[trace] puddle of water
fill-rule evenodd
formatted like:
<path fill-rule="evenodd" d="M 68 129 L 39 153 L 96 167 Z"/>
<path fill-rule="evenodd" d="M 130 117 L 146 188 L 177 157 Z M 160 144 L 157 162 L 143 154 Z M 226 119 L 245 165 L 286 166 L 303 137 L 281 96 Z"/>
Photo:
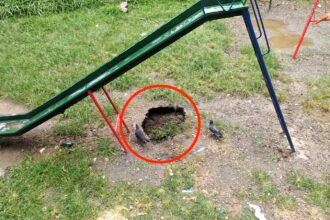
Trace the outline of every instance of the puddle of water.
<path fill-rule="evenodd" d="M 276 35 L 269 38 L 270 43 L 273 48 L 282 49 L 284 49 L 295 48 L 299 39 L 300 35 L 296 34 L 294 34 L 288 33 L 290 34 L 286 34 Z M 312 41 L 306 38 L 305 38 L 302 45 L 307 46 L 313 45 Z"/>
<path fill-rule="evenodd" d="M 266 19 L 262 21 L 264 21 L 264 24 L 268 31 L 268 29 L 269 29 L 273 31 L 280 31 L 286 28 L 286 24 L 282 21 L 280 20 L 270 19 Z M 254 27 L 257 27 L 257 25 L 255 21 L 252 23 L 254 23 Z"/>
<path fill-rule="evenodd" d="M 297 44 L 300 34 L 296 34 L 289 31 L 286 24 L 283 21 L 274 19 L 265 19 L 264 22 L 265 27 L 268 34 L 269 40 L 272 48 L 281 49 L 288 49 L 295 48 Z M 305 38 L 303 42 L 304 47 L 305 46 L 309 46 L 313 45 L 313 43 L 310 39 L 306 38 Z M 257 25 L 256 22 L 254 21 L 254 26 L 256 29 Z"/>

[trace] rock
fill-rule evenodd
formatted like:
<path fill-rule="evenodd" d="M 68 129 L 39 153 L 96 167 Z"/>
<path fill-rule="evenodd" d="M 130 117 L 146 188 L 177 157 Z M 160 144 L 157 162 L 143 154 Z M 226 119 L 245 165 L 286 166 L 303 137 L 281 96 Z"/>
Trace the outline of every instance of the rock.
<path fill-rule="evenodd" d="M 64 141 L 61 145 L 61 147 L 66 148 L 70 148 L 75 144 L 73 142 L 69 141 Z"/>
<path fill-rule="evenodd" d="M 128 11 L 128 3 L 126 2 L 122 2 L 119 6 L 119 8 L 122 12 L 127 13 Z"/>

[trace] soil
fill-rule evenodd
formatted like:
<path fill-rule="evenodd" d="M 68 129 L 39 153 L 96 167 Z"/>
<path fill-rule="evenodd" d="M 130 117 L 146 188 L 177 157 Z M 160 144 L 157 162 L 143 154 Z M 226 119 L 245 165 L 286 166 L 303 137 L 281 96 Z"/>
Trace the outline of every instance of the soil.
<path fill-rule="evenodd" d="M 152 135 L 152 131 L 161 129 L 161 130 L 165 129 L 165 126 L 170 123 L 179 126 L 185 121 L 185 115 L 184 108 L 179 107 L 167 106 L 161 106 L 155 108 L 149 109 L 147 114 L 145 118 L 142 123 L 142 127 L 145 132 L 148 136 Z M 155 137 L 151 136 L 150 139 L 151 140 L 159 141 L 163 140 L 167 138 L 171 138 L 175 136 L 177 131 L 169 136 L 163 135 Z"/>
<path fill-rule="evenodd" d="M 274 5 L 271 11 L 267 11 L 268 4 L 262 5 L 265 24 L 273 51 L 279 59 L 282 67 L 281 73 L 288 75 L 292 80 L 288 85 L 275 80 L 274 84 L 277 90 L 286 91 L 288 100 L 281 104 L 282 109 L 291 133 L 297 152 L 292 155 L 284 155 L 277 149 L 288 149 L 288 143 L 282 132 L 270 98 L 258 94 L 248 98 L 231 95 L 220 94 L 217 98 L 211 101 L 199 101 L 198 106 L 200 111 L 209 113 L 209 118 L 205 118 L 202 133 L 196 146 L 186 159 L 176 163 L 194 163 L 197 168 L 196 182 L 194 190 L 201 193 L 214 195 L 214 201 L 217 206 L 227 208 L 234 212 L 247 205 L 247 201 L 238 200 L 233 194 L 237 188 L 256 188 L 250 178 L 253 171 L 257 169 L 262 169 L 268 172 L 281 192 L 296 198 L 298 203 L 297 211 L 292 212 L 279 210 L 273 204 L 258 204 L 266 215 L 267 219 L 329 219 L 330 217 L 320 209 L 309 204 L 302 200 L 303 192 L 293 189 L 287 181 L 286 176 L 288 172 L 295 171 L 323 182 L 330 169 L 330 117 L 317 110 L 306 110 L 302 104 L 309 94 L 306 84 L 307 81 L 329 73 L 330 67 L 329 39 L 330 33 L 330 22 L 324 22 L 310 27 L 305 43 L 301 48 L 298 57 L 294 62 L 291 58 L 295 45 L 295 41 L 302 31 L 310 6 L 299 5 L 284 1 Z M 137 182 L 147 182 L 158 186 L 166 176 L 169 165 L 154 165 L 143 162 L 130 154 L 122 154 L 113 161 L 108 161 L 98 157 L 96 165 L 113 184 L 122 181 Z M 24 156 L 25 152 L 35 152 L 42 147 L 49 149 L 58 144 L 58 137 L 54 137 L 49 130 L 52 123 L 35 129 L 22 137 L 0 140 L 0 169 L 16 163 Z M 192 128 L 157 147 L 153 145 L 142 146 L 135 140 L 134 131 L 127 135 L 127 139 L 134 149 L 143 155 L 155 158 L 161 158 L 171 157 L 170 151 L 165 155 L 159 155 L 166 145 L 176 145 L 189 146 L 193 139 L 195 127 Z M 171 104 L 165 101 L 159 101 L 151 102 L 139 97 L 132 104 L 125 114 L 125 118 L 132 132 L 135 124 L 141 124 L 150 108 Z M 233 53 L 244 43 L 250 43 L 242 18 L 234 18 L 225 20 L 234 34 Z M 221 141 L 215 140 L 209 135 L 206 124 L 210 118 L 220 120 L 228 126 L 225 132 L 225 139 Z M 92 146 L 98 136 L 109 136 L 108 127 L 102 128 L 91 128 L 80 141 L 86 146 Z M 7 99 L 0 101 L 0 113 L 14 113 L 27 110 Z M 186 112 L 186 120 L 195 121 L 194 111 L 187 105 L 183 105 Z M 127 97 L 128 91 L 121 96 Z"/>
<path fill-rule="evenodd" d="M 8 167 L 16 164 L 23 159 L 26 155 L 33 156 L 37 158 L 43 155 L 48 155 L 51 151 L 50 146 L 54 146 L 58 143 L 57 138 L 51 135 L 50 129 L 54 123 L 54 120 L 50 120 L 24 135 L 19 137 L 12 137 L 0 138 L 0 171 L 4 170 Z M 29 110 L 22 105 L 14 102 L 7 98 L 3 98 L 5 99 L 0 100 L 0 115 L 25 113 Z M 46 149 L 41 151 L 42 153 L 38 152 L 44 148 Z"/>

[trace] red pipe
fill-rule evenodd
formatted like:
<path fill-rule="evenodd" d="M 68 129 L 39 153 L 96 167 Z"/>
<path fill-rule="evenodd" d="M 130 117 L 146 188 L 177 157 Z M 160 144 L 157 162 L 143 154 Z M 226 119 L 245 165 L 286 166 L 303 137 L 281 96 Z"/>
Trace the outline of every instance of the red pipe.
<path fill-rule="evenodd" d="M 102 108 L 95 97 L 92 91 L 90 91 L 89 89 L 88 94 L 98 109 L 104 119 L 114 135 L 115 135 L 116 138 L 120 144 L 124 152 L 127 153 L 127 151 L 124 144 L 123 143 L 117 132 L 116 132 L 107 116 L 106 115 Z"/>
<path fill-rule="evenodd" d="M 117 114 L 119 115 L 120 113 L 114 102 L 111 97 L 109 93 L 105 87 L 102 87 L 102 89 L 105 94 L 107 98 L 110 102 L 114 109 Z M 125 121 L 123 121 L 123 123 L 127 131 L 127 132 L 131 132 L 130 131 Z M 117 125 L 116 126 L 117 128 Z"/>
<path fill-rule="evenodd" d="M 296 59 L 298 53 L 304 38 L 310 24 L 314 14 L 319 2 L 319 0 L 315 0 L 312 10 L 306 22 L 302 35 L 301 35 L 295 50 L 293 55 L 292 58 L 292 59 Z"/>

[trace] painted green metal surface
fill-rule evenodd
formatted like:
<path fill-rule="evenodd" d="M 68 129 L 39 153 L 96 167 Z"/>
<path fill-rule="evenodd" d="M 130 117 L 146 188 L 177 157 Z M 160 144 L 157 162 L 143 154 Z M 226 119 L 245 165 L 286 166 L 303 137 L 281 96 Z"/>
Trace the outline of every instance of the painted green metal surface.
<path fill-rule="evenodd" d="M 136 44 L 96 70 L 69 88 L 59 94 L 42 105 L 25 114 L 15 115 L 0 116 L 0 136 L 14 136 L 23 134 L 53 117 L 64 112 L 68 108 L 85 98 L 89 89 L 94 91 L 114 80 L 129 70 L 158 52 L 179 39 L 204 23 L 211 20 L 219 19 L 242 15 L 243 10 L 247 10 L 247 6 L 245 5 L 245 1 L 237 0 L 204 0 L 205 6 L 204 11 L 202 5 L 202 1 L 199 1 L 182 13 Z M 221 1 L 222 7 L 218 6 Z"/>

